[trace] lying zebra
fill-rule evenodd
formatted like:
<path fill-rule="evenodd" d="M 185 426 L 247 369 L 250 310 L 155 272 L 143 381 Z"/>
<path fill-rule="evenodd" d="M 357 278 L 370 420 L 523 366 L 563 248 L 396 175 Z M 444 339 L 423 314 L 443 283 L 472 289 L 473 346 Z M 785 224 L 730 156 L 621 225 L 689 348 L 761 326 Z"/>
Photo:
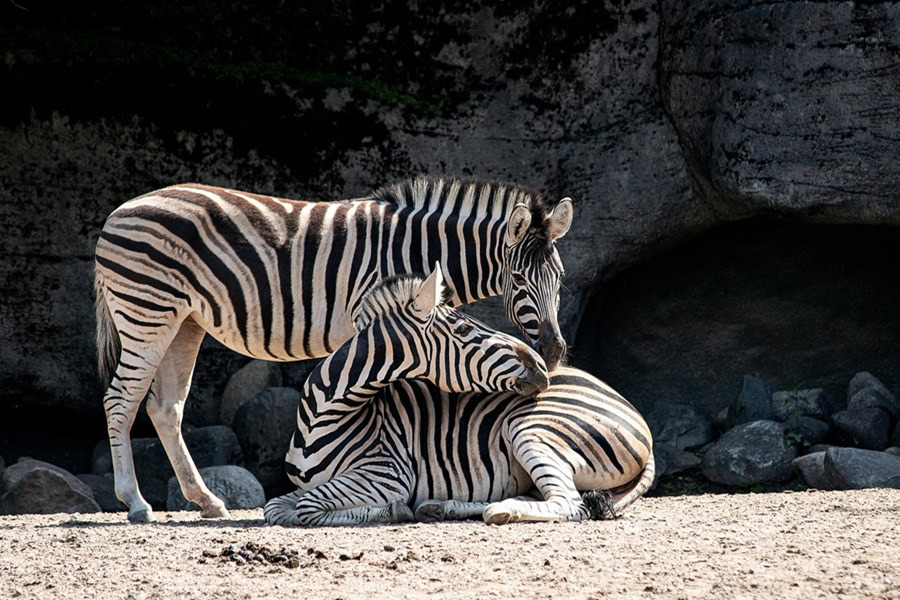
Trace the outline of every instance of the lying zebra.
<path fill-rule="evenodd" d="M 409 362 L 422 364 L 418 357 L 407 355 L 387 361 L 379 371 L 368 370 L 368 381 L 356 385 L 371 392 L 348 402 L 345 390 L 323 389 L 327 377 L 365 360 L 352 340 L 312 374 L 303 389 L 298 412 L 298 424 L 286 457 L 287 473 L 300 490 L 269 501 L 264 510 L 268 524 L 314 526 L 463 518 L 483 515 L 486 522 L 498 524 L 521 520 L 577 520 L 618 514 L 647 490 L 654 476 L 651 434 L 640 414 L 610 387 L 584 372 L 563 367 L 551 375 L 551 386 L 536 397 L 526 392 L 451 394 L 424 380 L 411 380 L 417 373 L 398 367 Z M 438 352 L 428 357 L 434 370 L 425 377 L 448 390 L 460 389 L 452 373 L 461 368 L 466 372 L 474 364 L 470 357 L 489 341 L 468 322 L 451 330 L 466 344 L 463 352 Z M 404 318 L 406 293 L 389 282 L 370 295 L 360 337 L 378 329 L 383 314 Z M 578 490 L 612 490 L 611 502 L 585 502 Z M 544 501 L 520 497 L 536 485 Z"/>

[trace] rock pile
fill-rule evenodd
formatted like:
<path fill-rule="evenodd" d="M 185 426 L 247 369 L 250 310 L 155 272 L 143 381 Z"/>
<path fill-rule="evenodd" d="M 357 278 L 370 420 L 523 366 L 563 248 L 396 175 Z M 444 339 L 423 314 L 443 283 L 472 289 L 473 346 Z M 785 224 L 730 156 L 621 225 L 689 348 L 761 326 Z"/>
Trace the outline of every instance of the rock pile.
<path fill-rule="evenodd" d="M 888 487 L 900 489 L 900 401 L 871 373 L 861 372 L 849 383 L 846 402 L 838 402 L 821 388 L 775 391 L 761 378 L 746 374 L 736 399 L 714 419 L 695 406 L 660 401 L 645 417 L 653 433 L 658 482 L 670 477 L 698 473 L 714 484 L 746 488 L 758 485 L 783 484 L 798 476 L 810 488 L 831 490 Z M 292 489 L 283 469 L 283 460 L 294 429 L 299 393 L 292 387 L 300 384 L 310 365 L 302 373 L 270 368 L 255 360 L 236 372 L 225 386 L 229 409 L 224 409 L 225 397 L 219 408 L 232 424 L 195 427 L 185 424 L 183 435 L 205 483 L 230 508 L 259 508 L 267 499 Z M 0 514 L 123 511 L 127 508 L 116 498 L 108 440 L 99 441 L 92 458 L 92 473 L 76 476 L 54 465 L 24 457 L 8 467 L 0 456 Z M 160 440 L 153 438 L 136 438 L 131 442 L 142 495 L 157 509 L 189 510 L 198 508 L 183 497 Z"/>
<path fill-rule="evenodd" d="M 734 402 L 715 418 L 715 424 L 723 434 L 716 440 L 704 433 L 710 431 L 710 419 L 695 409 L 675 411 L 672 404 L 662 404 L 646 417 L 654 436 L 658 478 L 697 468 L 705 478 L 716 484 L 744 487 L 788 482 L 796 474 L 809 487 L 819 489 L 855 489 L 867 487 L 900 487 L 900 402 L 872 373 L 860 372 L 849 382 L 846 404 L 839 404 L 820 388 L 772 392 L 767 383 L 758 377 L 746 375 L 740 392 Z"/>

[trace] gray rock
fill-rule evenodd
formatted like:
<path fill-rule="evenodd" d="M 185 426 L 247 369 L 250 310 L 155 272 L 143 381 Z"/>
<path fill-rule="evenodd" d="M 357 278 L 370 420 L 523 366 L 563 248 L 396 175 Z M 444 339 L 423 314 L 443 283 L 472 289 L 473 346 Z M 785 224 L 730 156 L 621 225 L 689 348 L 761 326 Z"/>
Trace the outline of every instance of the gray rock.
<path fill-rule="evenodd" d="M 797 455 L 797 451 L 785 442 L 783 424 L 771 421 L 761 420 L 739 425 L 725 433 L 704 456 L 702 462 L 702 473 L 711 481 L 727 485 L 746 486 L 766 482 L 779 482 L 788 480 L 791 475 L 791 462 Z"/>
<path fill-rule="evenodd" d="M 174 474 L 162 444 L 158 438 L 139 438 L 131 440 L 137 478 L 141 492 L 145 499 L 155 507 L 164 508 L 167 500 L 167 482 Z M 195 428 L 183 433 L 183 437 L 197 468 L 230 464 L 243 464 L 243 457 L 239 441 L 231 429 L 222 425 Z M 100 457 L 104 453 L 109 454 L 108 442 L 104 442 L 106 446 L 95 455 L 95 464 L 102 464 L 109 459 Z"/>
<path fill-rule="evenodd" d="M 5 462 L 2 456 L 0 456 L 0 493 L 1 495 L 5 488 L 4 477 L 3 477 L 5 469 Z"/>
<path fill-rule="evenodd" d="M 6 490 L 0 499 L 0 514 L 24 514 L 85 513 L 100 512 L 100 506 L 94 501 L 91 488 L 69 472 L 48 463 L 28 458 L 22 458 L 16 463 L 5 469 L 3 476 Z"/>
<path fill-rule="evenodd" d="M 787 438 L 789 442 L 794 441 L 798 442 L 799 446 L 808 447 L 821 443 L 827 439 L 831 429 L 829 423 L 816 418 L 804 416 L 791 416 L 784 423 Z M 800 440 L 792 440 L 792 434 L 798 435 Z"/>
<path fill-rule="evenodd" d="M 282 383 L 282 373 L 279 363 L 261 360 L 252 360 L 232 375 L 229 379 L 221 398 L 220 411 L 221 423 L 232 427 L 235 414 L 242 405 L 269 387 L 280 387 Z"/>
<path fill-rule="evenodd" d="M 231 465 L 205 467 L 199 471 L 203 480 L 212 493 L 223 501 L 227 509 L 251 509 L 264 507 L 265 501 L 265 494 L 262 486 L 251 473 L 242 467 Z M 185 499 L 181 492 L 177 479 L 173 476 L 168 482 L 168 495 L 166 509 L 172 511 L 199 510 L 199 506 Z"/>
<path fill-rule="evenodd" d="M 794 416 L 801 416 L 812 417 L 825 420 L 834 412 L 831 400 L 822 388 L 775 392 L 772 396 L 772 405 L 775 417 L 778 421 L 785 421 Z"/>
<path fill-rule="evenodd" d="M 860 447 L 872 450 L 882 450 L 889 445 L 891 419 L 887 413 L 879 408 L 863 408 L 836 412 L 832 417 L 832 422 L 837 431 Z"/>
<path fill-rule="evenodd" d="M 868 372 L 860 372 L 853 378 L 848 386 L 848 395 L 847 410 L 856 410 L 870 408 L 878 408 L 886 412 L 894 419 L 900 418 L 900 404 L 895 395 L 890 392 L 879 379 Z"/>
<path fill-rule="evenodd" d="M 727 421 L 728 430 L 739 424 L 755 421 L 772 419 L 775 415 L 772 406 L 772 391 L 766 382 L 760 378 L 752 375 L 744 375 L 741 390 L 734 403 L 729 406 Z"/>
<path fill-rule="evenodd" d="M 654 443 L 667 445 L 684 450 L 700 447 L 713 439 L 714 435 L 712 422 L 703 412 L 687 404 L 683 404 L 662 402 L 657 404 L 655 408 L 647 415 L 646 420 L 653 435 Z"/>
<path fill-rule="evenodd" d="M 895 456 L 900 456 L 900 447 L 896 446 L 892 446 L 892 447 L 887 448 L 883 451 L 886 453 Z"/>
<path fill-rule="evenodd" d="M 827 449 L 835 447 L 840 447 L 833 444 L 826 444 L 820 443 L 813 445 L 807 449 L 806 454 L 813 454 L 819 452 L 825 452 Z"/>
<path fill-rule="evenodd" d="M 729 410 L 727 406 L 719 411 L 715 416 L 713 420 L 714 425 L 719 433 L 723 433 L 728 430 L 728 414 Z"/>
<path fill-rule="evenodd" d="M 811 453 L 794 459 L 791 464 L 794 472 L 799 473 L 804 482 L 811 488 L 826 490 L 833 489 L 829 480 L 825 477 L 824 470 L 824 465 L 825 451 L 818 451 L 820 452 Z"/>
<path fill-rule="evenodd" d="M 113 472 L 109 439 L 105 438 L 99 441 L 94 448 L 91 460 L 91 473 L 95 475 L 102 475 Z"/>
<path fill-rule="evenodd" d="M 824 476 L 835 489 L 893 488 L 900 489 L 900 458 L 886 453 L 852 448 L 831 448 L 825 452 L 824 467 Z"/>
<path fill-rule="evenodd" d="M 695 469 L 699 467 L 701 463 L 700 459 L 696 454 L 684 451 L 678 448 L 663 444 L 654 443 L 653 451 L 655 459 L 657 460 L 657 473 L 663 475 L 674 475 L 691 469 Z M 664 466 L 661 473 L 660 472 L 660 466 L 661 462 Z"/>
<path fill-rule="evenodd" d="M 90 487 L 94 498 L 102 511 L 107 512 L 114 512 L 127 511 L 128 507 L 120 501 L 115 495 L 114 480 L 111 474 L 104 475 L 86 474 L 81 474 L 76 477 Z"/>
<path fill-rule="evenodd" d="M 889 442 L 891 446 L 900 446 L 900 419 L 898 422 L 891 437 Z"/>
<path fill-rule="evenodd" d="M 290 388 L 270 388 L 245 403 L 237 412 L 234 419 L 234 429 L 242 448 L 247 469 L 267 488 L 283 483 L 286 479 L 284 464 L 285 457 L 293 433 L 296 428 L 297 409 L 300 396 L 299 392 Z"/>

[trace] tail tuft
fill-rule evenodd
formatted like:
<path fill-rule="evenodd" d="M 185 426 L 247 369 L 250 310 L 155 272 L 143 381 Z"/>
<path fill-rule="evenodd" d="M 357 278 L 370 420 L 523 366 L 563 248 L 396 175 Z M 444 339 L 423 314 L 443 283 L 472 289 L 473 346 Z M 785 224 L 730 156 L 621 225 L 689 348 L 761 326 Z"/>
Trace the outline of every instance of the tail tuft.
<path fill-rule="evenodd" d="M 108 387 L 111 382 L 113 373 L 117 365 L 121 351 L 121 343 L 105 298 L 104 289 L 100 275 L 95 266 L 94 288 L 96 319 L 96 338 L 98 362 L 98 372 L 104 387 Z"/>
<path fill-rule="evenodd" d="M 589 518 L 593 520 L 613 520 L 618 518 L 614 508 L 612 494 L 607 490 L 591 490 L 582 494 L 582 499 L 589 512 Z"/>

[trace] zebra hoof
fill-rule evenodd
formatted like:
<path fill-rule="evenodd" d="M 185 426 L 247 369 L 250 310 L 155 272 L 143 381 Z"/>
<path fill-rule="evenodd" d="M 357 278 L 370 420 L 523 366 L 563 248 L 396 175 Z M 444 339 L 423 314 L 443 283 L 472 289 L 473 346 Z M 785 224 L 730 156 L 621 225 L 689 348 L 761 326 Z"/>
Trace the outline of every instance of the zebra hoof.
<path fill-rule="evenodd" d="M 224 504 L 219 505 L 212 505 L 202 509 L 201 512 L 201 517 L 205 519 L 230 519 L 230 514 Z"/>
<path fill-rule="evenodd" d="M 156 521 L 156 518 L 151 509 L 140 509 L 128 513 L 128 520 L 133 523 L 151 523 Z"/>
<path fill-rule="evenodd" d="M 424 502 L 417 507 L 415 513 L 415 519 L 419 522 L 436 522 L 444 520 L 444 508 L 442 502 L 434 501 L 429 502 Z"/>
<path fill-rule="evenodd" d="M 395 501 L 389 507 L 392 522 L 408 522 L 415 521 L 415 517 L 412 511 L 406 503 L 401 501 Z"/>
<path fill-rule="evenodd" d="M 483 519 L 486 524 L 491 525 L 503 525 L 512 522 L 514 518 L 510 511 L 506 509 L 498 503 L 487 505 L 483 513 Z"/>

